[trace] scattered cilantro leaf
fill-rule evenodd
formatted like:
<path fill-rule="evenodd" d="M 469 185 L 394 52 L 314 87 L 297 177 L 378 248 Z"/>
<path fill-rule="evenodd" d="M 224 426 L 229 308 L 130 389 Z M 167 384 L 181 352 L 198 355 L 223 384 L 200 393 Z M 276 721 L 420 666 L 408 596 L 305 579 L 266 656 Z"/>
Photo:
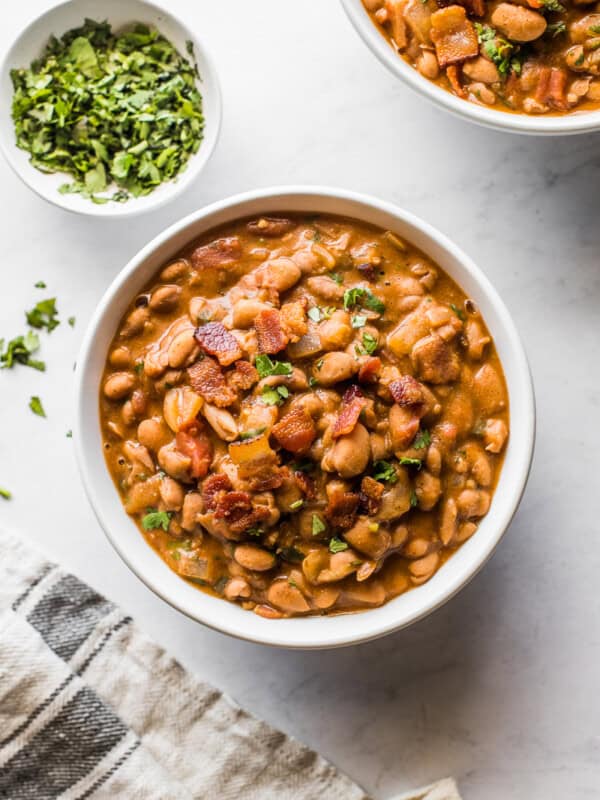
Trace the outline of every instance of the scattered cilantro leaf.
<path fill-rule="evenodd" d="M 39 281 L 34 284 L 35 289 L 36 288 L 43 289 L 47 288 L 46 285 L 47 284 L 43 281 Z"/>
<path fill-rule="evenodd" d="M 299 509 L 303 506 L 304 502 L 302 499 L 299 499 L 290 504 L 289 508 L 291 509 L 289 510 L 295 510 Z"/>
<path fill-rule="evenodd" d="M 264 532 L 261 528 L 256 527 L 252 527 L 245 530 L 248 535 L 257 537 L 261 536 Z"/>
<path fill-rule="evenodd" d="M 358 306 L 362 306 L 379 313 L 385 312 L 385 304 L 378 298 L 372 294 L 369 290 L 362 287 L 355 287 L 345 291 L 343 297 L 344 309 L 349 310 Z"/>
<path fill-rule="evenodd" d="M 289 391 L 286 386 L 272 387 L 267 386 L 263 390 L 261 396 L 262 402 L 266 405 L 281 405 L 289 395 Z"/>
<path fill-rule="evenodd" d="M 363 333 L 362 340 L 362 346 L 366 354 L 371 355 L 374 353 L 378 346 L 378 340 L 369 333 Z"/>
<path fill-rule="evenodd" d="M 459 319 L 459 320 L 464 321 L 466 320 L 466 316 L 465 312 L 453 303 L 450 303 L 450 307 L 455 314 Z"/>
<path fill-rule="evenodd" d="M 239 434 L 238 440 L 243 441 L 258 437 L 266 431 L 266 427 L 260 427 L 262 428 L 251 429 L 246 431 Z"/>
<path fill-rule="evenodd" d="M 6 500 L 10 500 L 12 497 L 12 493 L 8 490 L 4 488 L 0 487 L 0 497 L 4 498 Z"/>
<path fill-rule="evenodd" d="M 315 536 L 325 531 L 327 526 L 321 519 L 320 517 L 313 513 L 312 518 L 312 535 Z"/>
<path fill-rule="evenodd" d="M 32 396 L 29 403 L 29 407 L 33 413 L 37 415 L 42 417 L 46 417 L 46 414 L 42 404 L 41 399 L 37 396 Z"/>
<path fill-rule="evenodd" d="M 330 273 L 329 275 L 331 279 L 335 281 L 340 286 L 343 282 L 343 276 L 339 273 Z"/>
<path fill-rule="evenodd" d="M 511 71 L 518 75 L 521 71 L 521 63 L 517 55 L 519 51 L 518 46 L 499 35 L 495 29 L 490 26 L 475 22 L 474 24 L 477 34 L 479 43 L 483 52 L 496 66 L 501 76 L 507 76 Z M 548 0 L 548 2 L 555 2 L 555 0 Z"/>
<path fill-rule="evenodd" d="M 411 508 L 413 508 L 417 506 L 419 501 L 416 493 L 414 489 L 410 491 L 410 504 Z"/>
<path fill-rule="evenodd" d="M 553 39 L 562 34 L 566 33 L 566 24 L 562 21 L 556 21 L 558 22 L 548 24 L 545 33 L 551 35 Z M 599 28 L 600 33 L 600 25 Z"/>
<path fill-rule="evenodd" d="M 415 449 L 423 449 L 427 447 L 431 442 L 431 437 L 429 432 L 426 428 L 418 432 L 413 441 L 412 446 Z"/>
<path fill-rule="evenodd" d="M 16 362 L 41 371 L 45 371 L 45 363 L 39 360 L 30 358 L 39 348 L 39 336 L 30 330 L 25 335 L 19 336 L 8 342 L 4 351 L 4 340 L 0 340 L 0 368 L 12 368 Z"/>
<path fill-rule="evenodd" d="M 68 324 L 72 327 L 74 327 L 76 323 L 76 317 L 74 316 L 70 316 L 67 321 L 68 321 Z"/>
<path fill-rule="evenodd" d="M 543 6 L 546 11 L 563 13 L 567 9 L 557 0 L 541 0 Z"/>
<path fill-rule="evenodd" d="M 588 30 L 590 34 L 600 35 L 600 24 L 595 24 L 590 26 Z"/>
<path fill-rule="evenodd" d="M 29 325 L 34 328 L 39 329 L 45 328 L 50 332 L 56 328 L 60 323 L 57 318 L 58 312 L 56 305 L 56 298 L 51 298 L 41 301 L 35 305 L 33 309 L 25 312 L 26 318 Z"/>
<path fill-rule="evenodd" d="M 255 360 L 255 366 L 261 379 L 273 375 L 283 375 L 287 376 L 292 374 L 292 363 L 275 361 L 271 360 L 269 356 L 264 354 L 259 354 Z"/>
<path fill-rule="evenodd" d="M 390 462 L 383 460 L 377 460 L 374 464 L 373 478 L 378 481 L 393 484 L 397 482 L 398 476 L 394 467 Z"/>
<path fill-rule="evenodd" d="M 346 542 L 334 536 L 329 543 L 329 551 L 334 554 L 348 550 L 349 546 Z"/>
<path fill-rule="evenodd" d="M 364 327 L 367 321 L 367 317 L 363 315 L 354 315 L 351 319 L 351 323 L 353 328 L 359 328 Z"/>
<path fill-rule="evenodd" d="M 417 466 L 419 470 L 422 465 L 421 459 L 405 457 L 400 457 L 398 460 L 401 465 L 412 466 Z"/>
<path fill-rule="evenodd" d="M 72 438 L 73 436 L 72 432 L 70 429 L 66 434 L 66 438 Z"/>
<path fill-rule="evenodd" d="M 66 32 L 61 38 L 51 37 L 44 53 L 29 68 L 13 69 L 11 75 L 14 90 L 12 108 L 17 145 L 29 153 L 32 165 L 45 173 L 66 172 L 74 179 L 58 189 L 63 194 L 78 193 L 95 203 L 124 202 L 129 198 L 149 194 L 160 184 L 173 178 L 184 169 L 191 155 L 198 150 L 203 136 L 202 98 L 196 86 L 197 68 L 166 39 L 156 30 L 139 23 L 119 33 L 113 33 L 109 24 L 87 19 L 81 27 Z M 112 194 L 101 194 L 112 187 Z"/>
<path fill-rule="evenodd" d="M 165 511 L 159 511 L 155 508 L 148 508 L 146 514 L 142 519 L 142 526 L 144 530 L 148 531 L 162 528 L 165 532 L 168 531 L 171 517 L 171 512 Z"/>

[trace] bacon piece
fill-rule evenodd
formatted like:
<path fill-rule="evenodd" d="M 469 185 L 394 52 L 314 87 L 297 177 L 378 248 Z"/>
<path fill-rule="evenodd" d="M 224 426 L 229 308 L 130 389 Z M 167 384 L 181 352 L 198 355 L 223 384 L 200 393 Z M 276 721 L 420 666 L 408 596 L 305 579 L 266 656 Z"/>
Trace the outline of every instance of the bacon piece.
<path fill-rule="evenodd" d="M 316 488 L 314 479 L 304 471 L 300 470 L 296 470 L 293 475 L 295 481 L 297 485 L 306 498 L 310 500 L 315 499 L 316 495 Z"/>
<path fill-rule="evenodd" d="M 251 497 L 248 492 L 240 491 L 226 492 L 219 500 L 214 512 L 215 517 L 219 519 L 225 519 L 230 530 L 234 533 L 238 534 L 264 520 L 270 516 L 270 512 L 266 505 L 252 505 Z"/>
<path fill-rule="evenodd" d="M 242 247 L 238 236 L 217 239 L 205 245 L 199 247 L 194 250 L 190 258 L 193 268 L 197 270 L 212 269 L 224 267 L 232 264 L 239 260 L 242 254 Z"/>
<path fill-rule="evenodd" d="M 238 342 L 232 334 L 219 322 L 209 322 L 195 330 L 194 337 L 204 352 L 216 357 L 219 362 L 222 366 L 228 366 L 242 357 L 242 351 Z"/>
<path fill-rule="evenodd" d="M 462 98 L 466 98 L 466 93 L 460 81 L 460 77 L 462 71 L 458 65 L 449 65 L 446 70 L 446 74 L 453 91 L 456 95 Z"/>
<path fill-rule="evenodd" d="M 366 400 L 358 386 L 354 385 L 346 390 L 342 399 L 341 411 L 338 415 L 332 430 L 332 436 L 334 439 L 352 432 L 358 422 L 360 415 L 366 404 Z"/>
<path fill-rule="evenodd" d="M 361 482 L 361 488 L 359 496 L 360 502 L 360 512 L 367 515 L 373 515 L 377 513 L 379 509 L 381 501 L 381 497 L 385 488 L 383 484 L 369 476 L 365 476 Z"/>
<path fill-rule="evenodd" d="M 460 63 L 469 58 L 477 56 L 479 52 L 479 46 L 477 34 L 473 25 L 467 18 L 465 7 L 458 5 L 452 5 L 434 12 L 431 16 L 431 38 L 434 44 L 439 64 L 441 68 Z"/>
<path fill-rule="evenodd" d="M 389 412 L 390 432 L 392 447 L 394 451 L 402 451 L 409 447 L 418 432 L 420 424 L 420 414 L 415 410 L 419 406 L 400 406 L 396 404 L 391 407 Z"/>
<path fill-rule="evenodd" d="M 226 383 L 224 374 L 216 361 L 209 357 L 205 357 L 188 368 L 188 377 L 192 388 L 208 402 L 220 407 L 227 407 L 236 401 L 237 395 L 233 388 Z"/>
<path fill-rule="evenodd" d="M 285 415 L 273 428 L 271 433 L 281 447 L 293 453 L 303 453 L 308 450 L 316 437 L 316 430 L 312 418 L 305 409 L 301 407 L 297 407 Z"/>
<path fill-rule="evenodd" d="M 255 320 L 255 328 L 257 333 L 259 349 L 262 353 L 275 354 L 285 349 L 289 341 L 289 337 L 285 333 L 282 327 L 280 312 L 276 309 L 265 309 L 258 314 Z"/>
<path fill-rule="evenodd" d="M 234 369 L 226 374 L 226 379 L 229 386 L 235 391 L 239 390 L 244 391 L 249 390 L 259 379 L 259 375 L 257 370 L 249 361 L 243 360 L 239 360 L 235 362 Z"/>
<path fill-rule="evenodd" d="M 261 492 L 273 490 L 281 487 L 284 480 L 284 473 L 280 467 L 275 466 L 268 469 L 264 469 L 248 479 L 248 484 L 251 490 L 255 492 Z"/>
<path fill-rule="evenodd" d="M 213 449 L 211 441 L 206 435 L 202 434 L 193 435 L 188 432 L 180 431 L 176 434 L 175 441 L 176 449 L 181 453 L 191 459 L 191 475 L 195 478 L 203 478 L 207 475 L 210 464 L 212 460 Z"/>
<path fill-rule="evenodd" d="M 248 222 L 247 228 L 250 233 L 261 237 L 274 238 L 281 236 L 293 229 L 297 224 L 292 220 L 284 218 L 266 217 L 261 217 L 259 220 Z"/>
<path fill-rule="evenodd" d="M 307 298 L 303 296 L 300 300 L 286 303 L 281 307 L 280 312 L 282 325 L 291 342 L 297 342 L 308 332 L 308 324 L 306 315 L 306 311 L 308 303 Z"/>
<path fill-rule="evenodd" d="M 329 497 L 328 505 L 324 513 L 327 520 L 333 528 L 349 529 L 354 523 L 358 508 L 359 502 L 359 494 L 352 492 L 347 492 L 340 489 L 332 492 Z"/>
<path fill-rule="evenodd" d="M 425 397 L 422 384 L 410 375 L 403 375 L 397 380 L 391 381 L 388 387 L 393 399 L 399 406 L 409 406 L 425 403 Z"/>
<path fill-rule="evenodd" d="M 567 109 L 566 90 L 567 74 L 565 70 L 553 67 L 545 67 L 541 69 L 535 95 L 535 98 L 538 102 L 552 106 L 560 110 Z"/>
<path fill-rule="evenodd" d="M 217 506 L 220 499 L 224 493 L 230 491 L 232 488 L 231 482 L 227 476 L 223 474 L 212 474 L 205 479 L 202 485 L 202 497 L 206 511 L 214 511 Z"/>
<path fill-rule="evenodd" d="M 376 381 L 381 367 L 381 358 L 374 356 L 372 357 L 368 357 L 361 366 L 358 373 L 358 381 L 362 383 L 372 383 Z"/>

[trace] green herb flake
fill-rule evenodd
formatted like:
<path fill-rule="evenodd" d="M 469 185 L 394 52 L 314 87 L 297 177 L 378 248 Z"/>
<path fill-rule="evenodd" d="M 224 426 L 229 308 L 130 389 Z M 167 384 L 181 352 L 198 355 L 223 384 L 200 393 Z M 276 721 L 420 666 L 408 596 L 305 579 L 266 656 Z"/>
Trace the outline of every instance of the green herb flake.
<path fill-rule="evenodd" d="M 47 288 L 46 283 L 43 281 L 39 281 L 34 284 L 34 287 L 39 289 L 43 289 Z"/>
<path fill-rule="evenodd" d="M 73 436 L 72 432 L 70 429 L 66 434 L 66 438 L 72 438 Z"/>
<path fill-rule="evenodd" d="M 591 25 L 588 29 L 589 33 L 595 35 L 600 35 L 600 24 L 593 24 L 595 25 Z M 561 23 L 556 23 L 559 24 Z"/>
<path fill-rule="evenodd" d="M 343 283 L 343 276 L 339 273 L 331 273 L 330 272 L 329 277 L 337 283 L 335 284 L 342 285 Z"/>
<path fill-rule="evenodd" d="M 29 407 L 33 413 L 37 415 L 42 417 L 46 417 L 46 414 L 42 404 L 41 399 L 37 396 L 32 396 L 29 403 Z"/>
<path fill-rule="evenodd" d="M 511 71 L 520 74 L 521 70 L 521 62 L 518 56 L 519 49 L 518 46 L 499 35 L 495 29 L 490 26 L 475 22 L 474 24 L 477 34 L 479 43 L 484 54 L 496 65 L 501 76 L 506 77 Z M 550 2 L 555 2 L 555 0 L 547 0 Z"/>
<path fill-rule="evenodd" d="M 264 404 L 269 406 L 276 405 L 281 405 L 289 395 L 289 391 L 286 386 L 272 387 L 267 386 L 262 390 L 261 399 Z"/>
<path fill-rule="evenodd" d="M 148 508 L 146 514 L 142 519 L 142 526 L 144 530 L 148 531 L 157 529 L 161 529 L 168 532 L 171 516 L 171 512 L 165 511 L 159 511 L 155 508 Z"/>
<path fill-rule="evenodd" d="M 398 476 L 394 467 L 390 462 L 383 460 L 377 460 L 374 464 L 373 478 L 378 481 L 393 484 L 397 482 Z"/>
<path fill-rule="evenodd" d="M 255 527 L 251 527 L 246 530 L 246 533 L 250 536 L 259 537 L 264 533 L 263 529 Z"/>
<path fill-rule="evenodd" d="M 325 531 L 326 529 L 326 525 L 318 515 L 314 514 L 312 516 L 312 535 L 316 536 Z"/>
<path fill-rule="evenodd" d="M 557 0 L 541 0 L 543 6 L 545 11 L 553 12 L 564 13 L 567 9 Z"/>
<path fill-rule="evenodd" d="M 315 463 L 309 459 L 305 459 L 299 462 L 292 461 L 288 465 L 291 471 L 295 471 L 306 472 L 310 472 L 315 468 Z"/>
<path fill-rule="evenodd" d="M 450 307 L 455 314 L 459 319 L 460 320 L 464 322 L 466 320 L 466 316 L 465 312 L 453 303 L 450 303 Z"/>
<path fill-rule="evenodd" d="M 411 508 L 417 507 L 418 505 L 418 497 L 414 489 L 410 491 L 410 504 Z"/>
<path fill-rule="evenodd" d="M 135 369 L 136 374 L 140 375 L 144 370 L 144 362 L 143 360 L 141 361 L 137 361 L 134 366 L 134 371 Z"/>
<path fill-rule="evenodd" d="M 109 24 L 86 19 L 83 26 L 66 32 L 60 39 L 52 37 L 41 57 L 26 68 L 12 70 L 13 93 L 12 109 L 17 145 L 29 153 L 32 165 L 45 173 L 67 173 L 73 179 L 58 190 L 64 194 L 77 193 L 96 203 L 119 202 L 151 193 L 159 184 L 177 177 L 199 147 L 203 137 L 204 121 L 201 96 L 196 86 L 197 70 L 192 54 L 190 61 L 156 30 L 140 23 L 114 34 Z"/>
<path fill-rule="evenodd" d="M 309 385 L 312 389 L 313 388 L 318 385 L 318 383 L 317 379 L 312 376 L 310 377 L 309 378 Z"/>
<path fill-rule="evenodd" d="M 431 437 L 429 431 L 425 429 L 418 432 L 411 446 L 415 449 L 423 449 L 427 447 L 431 442 Z"/>
<path fill-rule="evenodd" d="M 40 345 L 38 335 L 29 330 L 25 335 L 19 336 L 8 342 L 4 351 L 4 340 L 0 339 L 0 368 L 11 368 L 17 363 L 33 368 L 39 371 L 45 371 L 45 362 L 31 358 L 32 354 L 38 351 Z"/>
<path fill-rule="evenodd" d="M 261 379 L 267 377 L 274 375 L 281 375 L 288 376 L 292 374 L 292 365 L 288 362 L 280 362 L 271 360 L 269 356 L 264 354 L 261 354 L 256 357 L 255 366 Z"/>
<path fill-rule="evenodd" d="M 353 328 L 359 328 L 364 327 L 367 321 L 367 317 L 363 315 L 354 315 L 351 319 L 351 323 Z"/>
<path fill-rule="evenodd" d="M 38 329 L 46 328 L 50 332 L 56 328 L 60 323 L 57 317 L 58 312 L 56 306 L 56 298 L 49 298 L 38 303 L 29 311 L 25 312 L 27 322 L 32 327 Z"/>
<path fill-rule="evenodd" d="M 400 457 L 398 462 L 402 465 L 411 466 L 416 466 L 419 470 L 422 466 L 422 460 L 415 458 L 404 457 Z"/>
<path fill-rule="evenodd" d="M 358 306 L 362 306 L 381 314 L 385 311 L 385 305 L 380 299 L 375 296 L 367 289 L 360 287 L 355 287 L 345 291 L 343 297 L 344 309 L 349 310 Z"/>
<path fill-rule="evenodd" d="M 291 509 L 289 510 L 297 510 L 301 508 L 305 502 L 301 499 L 299 499 L 290 504 L 289 508 Z"/>
<path fill-rule="evenodd" d="M 562 20 L 557 22 L 548 24 L 545 33 L 552 36 L 553 39 L 567 32 L 566 24 Z M 600 33 L 600 25 L 599 28 Z"/>
<path fill-rule="evenodd" d="M 346 542 L 334 536 L 329 543 L 329 551 L 334 554 L 348 550 L 349 546 Z"/>
<path fill-rule="evenodd" d="M 0 488 L 0 497 L 5 498 L 3 499 L 8 500 L 12 499 L 12 493 L 8 490 L 1 487 Z"/>
<path fill-rule="evenodd" d="M 67 321 L 68 321 L 69 326 L 74 327 L 75 327 L 76 321 L 76 317 L 74 316 L 70 316 Z"/>
<path fill-rule="evenodd" d="M 266 427 L 260 427 L 262 428 L 251 429 L 241 433 L 238 437 L 238 440 L 242 441 L 246 441 L 257 437 L 261 435 L 266 431 Z"/>
<path fill-rule="evenodd" d="M 371 355 L 375 352 L 378 346 L 378 340 L 369 333 L 364 333 L 362 337 L 362 346 L 366 354 Z"/>

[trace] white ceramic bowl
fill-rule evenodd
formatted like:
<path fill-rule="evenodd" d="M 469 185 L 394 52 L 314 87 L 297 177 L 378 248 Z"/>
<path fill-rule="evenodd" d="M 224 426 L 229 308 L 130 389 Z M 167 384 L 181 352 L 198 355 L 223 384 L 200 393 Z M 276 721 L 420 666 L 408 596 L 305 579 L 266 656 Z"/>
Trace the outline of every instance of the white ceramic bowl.
<path fill-rule="evenodd" d="M 87 331 L 77 362 L 76 377 L 77 401 L 75 443 L 78 462 L 89 499 L 111 543 L 134 572 L 161 597 L 188 616 L 221 631 L 251 641 L 294 648 L 330 648 L 372 639 L 409 625 L 443 604 L 472 578 L 490 556 L 513 517 L 526 484 L 534 445 L 535 411 L 532 384 L 525 353 L 507 309 L 481 270 L 445 236 L 403 209 L 377 199 L 342 190 L 317 187 L 284 187 L 257 191 L 235 196 L 197 211 L 160 234 L 126 265 L 102 298 Z M 392 230 L 420 248 L 439 264 L 477 303 L 493 336 L 505 371 L 511 406 L 511 431 L 505 462 L 489 513 L 482 519 L 478 532 L 426 583 L 376 609 L 339 616 L 268 620 L 194 588 L 172 572 L 147 543 L 124 509 L 104 461 L 98 409 L 99 386 L 110 342 L 130 302 L 155 273 L 186 244 L 209 229 L 249 215 L 296 211 L 346 215 Z"/>
<path fill-rule="evenodd" d="M 575 112 L 560 116 L 531 115 L 509 113 L 463 100 L 424 77 L 414 68 L 398 55 L 373 22 L 360 0 L 341 0 L 342 5 L 355 28 L 365 43 L 386 67 L 409 86 L 434 103 L 460 117 L 494 129 L 525 134 L 544 135 L 564 135 L 591 132 L 600 129 L 600 110 L 596 111 Z"/>
<path fill-rule="evenodd" d="M 155 209 L 176 196 L 197 179 L 213 151 L 218 137 L 221 121 L 221 95 L 216 73 L 205 46 L 192 31 L 170 13 L 144 0 L 69 0 L 54 7 L 35 20 L 20 34 L 4 57 L 0 69 L 0 146 L 9 164 L 19 177 L 42 198 L 65 209 L 82 214 L 108 218 L 126 217 Z M 149 195 L 138 198 L 130 198 L 126 203 L 112 202 L 98 205 L 76 194 L 60 194 L 58 188 L 73 178 L 65 173 L 44 174 L 29 163 L 29 154 L 16 146 L 14 128 L 11 113 L 13 89 L 10 73 L 12 68 L 28 67 L 33 60 L 41 56 L 51 35 L 61 36 L 67 31 L 83 24 L 86 17 L 99 21 L 107 20 L 115 31 L 134 22 L 141 22 L 155 27 L 186 56 L 186 41 L 192 41 L 200 77 L 197 84 L 202 96 L 205 121 L 204 137 L 196 154 L 192 155 L 185 169 L 173 180 L 160 185 Z"/>

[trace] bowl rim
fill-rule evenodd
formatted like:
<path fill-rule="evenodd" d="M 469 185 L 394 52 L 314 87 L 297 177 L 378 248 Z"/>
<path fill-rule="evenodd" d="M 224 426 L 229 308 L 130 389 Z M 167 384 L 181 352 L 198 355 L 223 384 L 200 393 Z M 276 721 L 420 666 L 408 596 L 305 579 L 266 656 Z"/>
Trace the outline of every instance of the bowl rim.
<path fill-rule="evenodd" d="M 174 178 L 162 184 L 166 191 L 158 192 L 160 186 L 153 192 L 141 199 L 144 203 L 135 203 L 140 198 L 132 198 L 126 203 L 107 204 L 99 206 L 90 201 L 73 206 L 65 202 L 58 190 L 51 195 L 43 192 L 34 177 L 44 175 L 27 161 L 24 169 L 16 160 L 14 151 L 19 149 L 13 141 L 10 145 L 4 135 L 0 134 L 0 150 L 12 171 L 25 185 L 44 201 L 71 213 L 83 216 L 112 220 L 137 216 L 157 210 L 173 200 L 188 188 L 207 165 L 216 147 L 221 132 L 223 112 L 222 92 L 218 75 L 210 49 L 190 26 L 168 8 L 152 0 L 134 0 L 140 5 L 148 8 L 150 12 L 167 17 L 185 32 L 197 53 L 201 53 L 204 64 L 203 71 L 203 82 L 210 84 L 210 94 L 214 108 L 211 115 L 213 132 L 210 138 L 203 137 L 198 151 L 191 156 L 184 169 Z M 20 44 L 34 27 L 52 19 L 55 14 L 65 7 L 78 5 L 78 0 L 63 0 L 30 20 L 14 37 L 0 58 L 0 77 L 10 73 L 13 54 L 18 51 Z M 205 92 L 202 93 L 204 111 L 205 105 Z"/>
<path fill-rule="evenodd" d="M 572 135 L 597 131 L 600 127 L 600 110 L 579 112 L 558 116 L 538 116 L 505 112 L 482 106 L 457 97 L 426 78 L 397 54 L 370 18 L 368 13 L 360 0 L 340 0 L 342 7 L 358 34 L 381 63 L 411 88 L 436 105 L 463 119 L 500 131 L 539 136 Z"/>
<path fill-rule="evenodd" d="M 277 186 L 240 193 L 201 208 L 168 227 L 138 252 L 117 275 L 98 304 L 88 325 L 76 363 L 74 444 L 77 461 L 85 491 L 105 535 L 125 563 L 152 591 L 183 614 L 216 630 L 247 641 L 292 649 L 328 649 L 369 641 L 413 624 L 443 605 L 471 580 L 487 562 L 509 526 L 523 495 L 532 463 L 535 437 L 535 405 L 532 379 L 526 355 L 517 330 L 503 302 L 485 275 L 466 254 L 445 235 L 413 214 L 389 202 L 350 190 L 320 186 Z M 512 369 L 516 376 L 508 388 L 518 386 L 519 406 L 516 410 L 511 399 L 511 420 L 517 415 L 520 421 L 520 435 L 515 438 L 515 475 L 507 477 L 512 489 L 510 498 L 503 498 L 496 527 L 478 547 L 482 551 L 467 570 L 452 570 L 452 564 L 477 536 L 465 543 L 429 582 L 393 599 L 381 607 L 356 614 L 274 620 L 266 620 L 225 601 L 200 592 L 171 571 L 140 534 L 134 523 L 129 520 L 107 470 L 101 448 L 91 449 L 88 442 L 96 437 L 99 444 L 98 375 L 94 375 L 93 357 L 98 348 L 95 343 L 105 317 L 121 295 L 121 289 L 159 253 L 162 260 L 174 256 L 181 246 L 177 241 L 184 233 L 187 242 L 227 221 L 218 221 L 218 215 L 225 213 L 230 221 L 250 215 L 285 210 L 285 204 L 298 199 L 315 203 L 331 201 L 357 205 L 389 216 L 419 232 L 429 243 L 460 263 L 499 319 L 497 329 L 506 334 Z M 109 519 L 117 503 L 120 520 L 128 520 L 136 534 L 135 541 L 119 532 Z M 97 483 L 99 469 L 112 488 L 110 508 L 103 508 Z M 400 615 L 393 613 L 393 604 L 409 595 L 416 601 L 414 610 Z M 425 603 L 423 591 L 445 569 L 445 580 Z M 141 565 L 147 553 L 152 553 L 161 578 L 148 574 L 148 565 Z M 337 632 L 336 621 L 342 618 L 356 620 L 351 631 Z M 211 600 L 213 604 L 188 600 L 187 591 Z M 108 344 L 102 347 L 102 365 L 115 328 L 112 324 Z M 236 613 L 224 613 L 223 605 L 234 607 Z M 262 210 L 246 209 L 252 204 L 262 205 Z M 345 208 L 339 214 L 351 216 Z"/>

